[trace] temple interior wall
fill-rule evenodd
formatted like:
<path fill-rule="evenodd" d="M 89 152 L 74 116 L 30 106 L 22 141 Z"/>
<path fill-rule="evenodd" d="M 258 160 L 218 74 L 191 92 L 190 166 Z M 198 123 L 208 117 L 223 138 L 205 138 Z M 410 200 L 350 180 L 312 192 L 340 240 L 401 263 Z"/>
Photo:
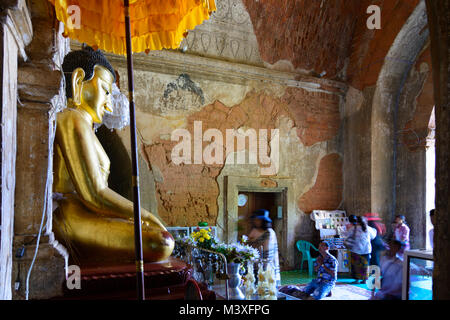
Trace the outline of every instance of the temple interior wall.
<path fill-rule="evenodd" d="M 318 243 L 318 238 L 308 214 L 315 209 L 344 209 L 349 214 L 361 214 L 377 209 L 374 200 L 373 142 L 376 138 L 372 125 L 378 71 L 359 79 L 360 83 L 349 81 L 350 85 L 313 76 L 300 76 L 291 68 L 271 67 L 264 63 L 258 53 L 258 43 L 248 16 L 236 14 L 230 5 L 227 11 L 216 20 L 191 33 L 185 42 L 186 50 L 165 51 L 135 55 L 135 97 L 137 112 L 141 197 L 142 205 L 160 217 L 169 226 L 192 226 L 203 220 L 217 226 L 222 239 L 233 242 L 237 236 L 237 195 L 240 191 L 263 192 L 286 191 L 283 243 L 280 250 L 285 269 L 298 268 L 298 257 L 293 246 L 296 240 L 303 239 Z M 17 293 L 12 290 L 20 263 L 23 272 L 30 264 L 34 247 L 32 241 L 39 229 L 46 186 L 46 175 L 51 162 L 48 157 L 48 143 L 53 139 L 51 114 L 61 86 L 58 64 L 65 50 L 62 40 L 47 30 L 54 30 L 53 17 L 48 17 L 48 10 L 33 2 L 33 41 L 27 47 L 28 63 L 19 59 L 16 72 L 8 70 L 8 77 L 5 83 L 5 65 L 13 67 L 22 53 L 7 33 L 2 32 L 2 106 L 8 104 L 12 109 L 2 109 L 2 120 L 14 124 L 17 109 L 17 144 L 2 150 L 2 219 L 1 281 L 11 282 L 11 290 L 3 290 L 0 297 L 23 299 L 23 290 Z M 399 103 L 395 212 L 406 215 L 412 229 L 412 246 L 424 247 L 425 191 L 425 151 L 423 140 L 428 134 L 428 124 L 433 104 L 430 49 L 426 44 L 414 62 L 399 93 Z M 225 138 L 227 129 L 256 130 L 279 129 L 279 168 L 275 174 L 265 174 L 259 164 L 232 164 L 231 157 L 240 154 L 250 156 L 249 145 L 228 155 L 222 142 L 219 149 L 225 151 L 217 164 L 174 164 L 171 152 L 178 143 L 170 139 L 176 129 L 186 129 L 194 139 L 195 124 L 199 121 L 202 125 L 202 133 L 215 128 Z M 56 295 L 60 292 L 67 255 L 52 238 L 50 214 L 47 219 L 35 271 L 31 279 L 33 298 L 44 298 Z M 97 133 L 113 163 L 111 169 L 110 186 L 130 199 L 129 129 L 111 131 L 102 127 Z M 125 58 L 107 55 L 120 76 L 120 90 L 127 95 L 127 72 Z M 27 242 L 26 256 L 20 262 L 12 258 L 13 252 Z M 14 93 L 4 102 L 6 90 L 13 90 L 16 78 L 20 106 L 15 107 Z M 13 182 L 24 189 L 16 189 L 13 201 L 4 184 Z M 7 163 L 3 156 L 13 156 L 17 147 L 17 163 Z M 2 148 L 13 138 L 2 131 Z M 16 172 L 11 180 L 6 179 L 5 172 Z M 386 224 L 391 222 L 391 215 L 383 213 Z M 382 63 L 370 65 L 370 69 L 381 69 Z M 202 152 L 211 143 L 203 141 Z M 15 130 L 11 127 L 8 134 L 13 134 Z M 72 42 L 72 49 L 80 46 Z M 225 6 L 232 2 L 223 0 Z M 22 284 L 26 275 L 22 272 Z M 263 145 L 271 145 L 263 140 Z"/>
<path fill-rule="evenodd" d="M 134 62 L 136 115 L 139 144 L 142 205 L 156 214 L 169 226 L 193 226 L 202 220 L 218 227 L 222 240 L 237 241 L 235 225 L 227 224 L 224 200 L 227 196 L 224 186 L 224 178 L 230 176 L 249 178 L 268 179 L 276 184 L 279 179 L 291 179 L 288 204 L 291 211 L 289 215 L 296 221 L 295 227 L 282 231 L 289 233 L 289 247 L 294 248 L 296 239 L 314 240 L 315 232 L 308 214 L 315 209 L 335 210 L 341 207 L 343 186 L 342 177 L 342 156 L 340 148 L 342 90 L 338 84 L 331 90 L 327 88 L 331 84 L 313 79 L 310 84 L 293 81 L 296 86 L 280 83 L 276 78 L 265 75 L 264 82 L 245 78 L 216 80 L 213 70 L 207 75 L 194 72 L 176 74 L 155 72 L 153 67 L 140 64 L 140 58 Z M 261 129 L 268 129 L 268 138 L 272 139 L 270 130 L 279 129 L 279 171 L 268 174 L 264 172 L 264 166 L 250 163 L 249 155 L 253 150 L 248 143 L 241 149 L 237 148 L 234 154 L 227 153 L 226 146 L 226 129 L 243 130 L 254 129 L 258 134 L 258 141 L 269 146 L 260 135 Z M 195 137 L 194 126 L 200 122 L 203 134 L 209 129 L 216 129 L 221 132 L 223 138 L 220 144 L 223 155 L 217 164 L 200 163 L 194 164 L 194 141 Z M 172 159 L 172 151 L 178 142 L 170 139 L 176 129 L 186 129 L 192 137 L 192 164 L 175 165 Z M 108 133 L 102 128 L 102 139 L 121 139 L 119 145 L 129 151 L 129 128 Z M 121 92 L 127 92 L 126 69 L 120 61 L 113 61 L 113 66 L 119 71 Z M 203 67 L 202 72 L 213 66 L 215 62 L 200 57 L 188 56 Z M 231 157 L 239 153 L 245 153 L 245 163 L 233 165 Z M 289 248 L 290 254 L 280 253 L 291 261 L 287 266 L 294 267 L 294 252 Z M 222 62 L 231 68 L 239 69 L 241 65 L 236 63 Z M 210 142 L 203 142 L 201 153 L 205 151 Z M 228 213 L 234 208 L 227 208 Z M 176 53 L 177 57 L 184 54 Z"/>

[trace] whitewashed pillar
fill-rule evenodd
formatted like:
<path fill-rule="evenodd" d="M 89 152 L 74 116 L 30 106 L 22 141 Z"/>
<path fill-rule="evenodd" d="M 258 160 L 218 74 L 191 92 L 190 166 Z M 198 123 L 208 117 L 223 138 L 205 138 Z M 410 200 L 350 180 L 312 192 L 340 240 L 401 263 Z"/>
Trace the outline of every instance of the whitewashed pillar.
<path fill-rule="evenodd" d="M 12 248 L 14 229 L 14 213 L 15 179 L 17 140 L 17 81 L 18 59 L 26 60 L 25 47 L 30 43 L 32 36 L 32 27 L 29 13 L 24 0 L 16 0 L 0 6 L 8 5 L 8 8 L 1 8 L 0 13 L 0 57 L 1 61 L 0 70 L 1 87 L 0 96 L 2 105 L 1 114 L 1 134 L 0 138 L 1 148 L 1 193 L 0 197 L 1 215 L 0 276 L 0 300 L 12 299 L 11 285 L 12 264 L 13 256 Z"/>

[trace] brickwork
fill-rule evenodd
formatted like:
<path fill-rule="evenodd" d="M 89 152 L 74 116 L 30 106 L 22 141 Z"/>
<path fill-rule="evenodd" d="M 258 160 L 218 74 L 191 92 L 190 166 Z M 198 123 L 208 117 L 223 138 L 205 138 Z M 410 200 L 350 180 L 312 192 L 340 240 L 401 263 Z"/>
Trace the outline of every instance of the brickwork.
<path fill-rule="evenodd" d="M 311 189 L 301 196 L 298 202 L 299 208 L 306 213 L 310 213 L 314 210 L 333 210 L 338 209 L 342 201 L 343 186 L 342 169 L 343 171 L 342 162 L 342 157 L 338 154 L 334 153 L 325 156 L 321 159 L 315 184 Z"/>
<path fill-rule="evenodd" d="M 330 78 L 335 77 L 345 66 L 345 59 L 347 58 L 355 22 L 354 18 L 360 5 L 360 0 L 307 1 L 297 0 L 267 0 L 263 1 L 243 0 L 246 6 L 251 18 L 260 49 L 261 58 L 266 62 L 273 64 L 280 60 L 287 60 L 291 62 L 295 69 L 312 70 L 319 73 L 325 70 Z"/>
<path fill-rule="evenodd" d="M 379 74 L 383 66 L 386 56 L 396 37 L 408 18 L 414 10 L 419 2 L 419 0 L 398 1 L 386 0 L 363 0 L 356 16 L 357 21 L 353 36 L 352 44 L 352 48 L 349 54 L 349 65 L 347 71 L 347 78 L 349 85 L 361 90 L 364 88 L 375 85 L 378 79 Z M 367 7 L 372 4 L 379 5 L 381 9 L 381 30 L 369 30 L 366 24 L 366 20 L 369 16 L 366 12 Z"/>
<path fill-rule="evenodd" d="M 318 142 L 332 139 L 338 132 L 340 126 L 339 97 L 336 95 L 332 95 L 320 92 L 309 92 L 302 89 L 288 88 L 285 94 L 282 98 L 282 102 L 286 103 L 297 127 L 297 134 L 304 145 L 310 146 Z"/>
<path fill-rule="evenodd" d="M 359 89 L 375 84 L 388 51 L 401 28 L 420 0 L 397 1 L 387 0 L 335 0 L 331 1 L 271 0 L 258 1 L 248 0 L 243 0 L 250 15 L 253 24 L 260 49 L 261 58 L 267 63 L 274 64 L 281 60 L 286 60 L 292 63 L 293 67 L 302 71 L 311 72 L 316 75 L 326 70 L 325 78 L 347 80 L 349 84 Z M 368 30 L 366 23 L 368 18 L 367 9 L 370 5 L 378 5 L 381 9 L 381 30 Z"/>

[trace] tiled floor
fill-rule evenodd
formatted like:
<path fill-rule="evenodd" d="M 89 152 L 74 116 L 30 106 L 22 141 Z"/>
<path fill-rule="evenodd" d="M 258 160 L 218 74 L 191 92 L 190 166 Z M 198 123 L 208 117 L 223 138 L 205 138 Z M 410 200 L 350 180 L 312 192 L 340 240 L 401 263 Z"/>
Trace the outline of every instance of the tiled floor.
<path fill-rule="evenodd" d="M 299 269 L 294 271 L 287 271 L 281 272 L 281 285 L 290 285 L 301 284 L 305 284 L 310 282 L 312 278 L 309 277 L 308 273 L 304 271 L 300 273 Z"/>

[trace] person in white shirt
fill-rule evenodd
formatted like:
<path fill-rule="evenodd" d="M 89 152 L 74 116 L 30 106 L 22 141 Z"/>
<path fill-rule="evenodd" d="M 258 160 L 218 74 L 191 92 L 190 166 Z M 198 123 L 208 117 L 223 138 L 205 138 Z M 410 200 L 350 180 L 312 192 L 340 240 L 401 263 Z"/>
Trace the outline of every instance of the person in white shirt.
<path fill-rule="evenodd" d="M 362 284 L 368 279 L 368 268 L 372 249 L 371 245 L 371 241 L 376 237 L 377 233 L 376 229 L 368 226 L 365 219 L 359 216 L 358 216 L 353 224 L 349 227 L 344 235 L 347 248 L 350 252 L 351 270 L 351 278 L 356 279 L 354 283 Z"/>
<path fill-rule="evenodd" d="M 399 253 L 404 245 L 401 241 L 397 240 L 392 240 L 389 244 L 389 249 L 384 256 L 382 256 L 380 261 L 381 277 L 381 286 L 380 290 L 376 292 L 374 290 L 372 295 L 372 299 L 377 300 L 400 300 L 402 295 L 402 280 L 403 260 L 399 254 Z"/>
<path fill-rule="evenodd" d="M 373 227 L 377 231 L 377 235 L 371 242 L 372 249 L 370 261 L 369 265 L 375 265 L 380 266 L 380 261 L 381 253 L 385 251 L 387 246 L 382 237 L 386 234 L 386 227 L 382 220 L 377 213 L 365 213 L 364 216 L 368 222 L 368 226 Z"/>

